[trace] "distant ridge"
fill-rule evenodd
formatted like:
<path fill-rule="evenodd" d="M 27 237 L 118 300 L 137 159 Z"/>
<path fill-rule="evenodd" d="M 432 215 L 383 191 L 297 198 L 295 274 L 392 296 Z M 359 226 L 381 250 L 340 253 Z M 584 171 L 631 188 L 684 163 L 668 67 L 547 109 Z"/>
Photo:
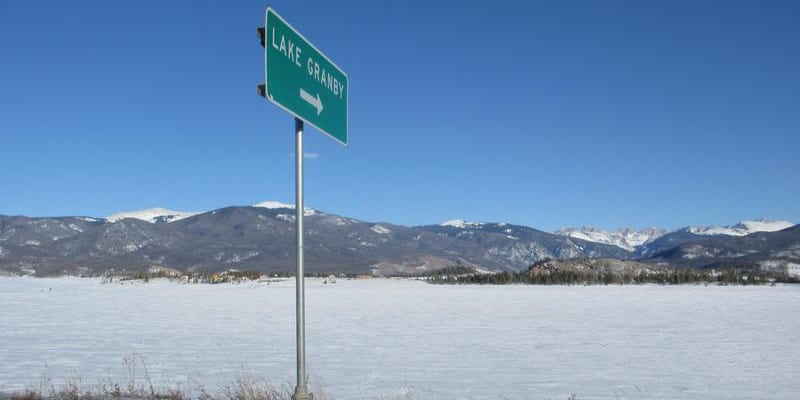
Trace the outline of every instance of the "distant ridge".
<path fill-rule="evenodd" d="M 758 220 L 746 220 L 732 226 L 691 227 L 686 228 L 692 233 L 700 235 L 716 235 L 743 236 L 759 232 L 775 232 L 790 228 L 796 224 L 787 221 L 777 220 L 756 219 Z"/>
<path fill-rule="evenodd" d="M 691 226 L 672 231 L 666 229 L 653 227 L 636 230 L 628 228 L 623 228 L 616 231 L 609 231 L 594 227 L 566 228 L 555 231 L 555 233 L 592 242 L 614 245 L 632 252 L 642 251 L 646 252 L 646 245 L 653 242 L 666 235 L 680 236 L 681 232 L 699 236 L 713 236 L 717 235 L 730 236 L 744 236 L 759 232 L 777 232 L 795 226 L 792 222 L 780 220 L 755 219 L 757 220 L 746 220 L 730 226 L 713 226 L 701 227 Z"/>

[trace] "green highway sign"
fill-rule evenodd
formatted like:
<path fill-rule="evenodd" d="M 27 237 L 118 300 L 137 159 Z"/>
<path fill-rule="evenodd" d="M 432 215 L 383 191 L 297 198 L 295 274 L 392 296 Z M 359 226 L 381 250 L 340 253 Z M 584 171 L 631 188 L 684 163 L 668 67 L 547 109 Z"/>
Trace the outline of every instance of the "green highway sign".
<path fill-rule="evenodd" d="M 265 98 L 346 146 L 348 142 L 348 76 L 319 50 L 290 25 L 271 8 L 267 8 L 264 34 L 266 89 Z"/>

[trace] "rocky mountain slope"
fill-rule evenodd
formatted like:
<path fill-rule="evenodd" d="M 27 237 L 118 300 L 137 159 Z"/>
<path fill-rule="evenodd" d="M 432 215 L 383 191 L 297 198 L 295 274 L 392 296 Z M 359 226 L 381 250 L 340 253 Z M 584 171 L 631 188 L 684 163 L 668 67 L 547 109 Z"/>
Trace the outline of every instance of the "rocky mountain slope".
<path fill-rule="evenodd" d="M 706 267 L 728 263 L 752 263 L 766 266 L 782 264 L 786 266 L 793 265 L 800 266 L 800 225 L 775 232 L 759 232 L 747 235 L 734 237 L 722 235 L 713 236 L 686 242 L 655 254 L 652 259 L 669 261 L 670 263 L 698 267 Z"/>
<path fill-rule="evenodd" d="M 555 233 L 562 235 L 593 242 L 607 244 L 616 246 L 631 252 L 635 251 L 639 247 L 652 241 L 668 233 L 668 230 L 660 228 L 647 228 L 640 230 L 636 230 L 628 228 L 623 228 L 613 232 L 602 229 L 591 227 L 582 227 L 580 228 L 567 228 L 556 231 Z"/>

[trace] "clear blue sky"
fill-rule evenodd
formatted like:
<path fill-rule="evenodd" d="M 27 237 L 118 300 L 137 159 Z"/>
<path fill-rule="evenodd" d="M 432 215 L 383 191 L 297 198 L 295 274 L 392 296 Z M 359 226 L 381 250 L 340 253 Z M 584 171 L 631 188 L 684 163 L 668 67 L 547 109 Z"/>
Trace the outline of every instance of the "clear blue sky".
<path fill-rule="evenodd" d="M 756 217 L 800 220 L 800 1 L 507 2 L 427 1 L 388 2 L 276 1 L 270 4 L 350 75 L 350 148 L 343 148 L 318 132 L 308 131 L 306 150 L 319 156 L 307 161 L 306 205 L 365 220 L 424 225 L 454 218 L 518 223 L 546 229 L 588 224 L 609 228 L 725 224 Z M 168 1 L 1 1 L 0 10 L 0 214 L 105 216 L 111 212 L 161 206 L 185 210 L 205 210 L 272 199 L 293 202 L 293 118 L 255 94 L 255 85 L 263 80 L 263 53 L 254 31 L 263 21 L 265 2 Z"/>

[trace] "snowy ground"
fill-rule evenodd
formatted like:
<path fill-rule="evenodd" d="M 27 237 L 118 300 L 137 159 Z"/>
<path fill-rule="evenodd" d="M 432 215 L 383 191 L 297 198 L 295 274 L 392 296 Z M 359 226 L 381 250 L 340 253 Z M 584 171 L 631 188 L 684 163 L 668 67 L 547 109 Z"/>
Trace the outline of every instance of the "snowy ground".
<path fill-rule="evenodd" d="M 800 286 L 756 287 L 649 286 L 573 287 L 509 286 L 437 286 L 405 281 L 340 281 L 332 286 L 313 279 L 307 283 L 308 361 L 312 378 L 323 382 L 330 397 L 341 399 L 403 398 L 428 399 L 565 399 L 571 392 L 587 399 L 800 399 L 800 348 L 797 343 L 800 326 Z M 129 376 L 122 358 L 135 354 L 146 362 L 147 371 L 153 382 L 197 390 L 201 386 L 212 390 L 245 374 L 269 375 L 277 385 L 294 380 L 294 291 L 292 282 L 269 285 L 182 285 L 164 281 L 136 285 L 100 284 L 98 280 L 67 278 L 58 279 L 0 278 L 0 392 L 37 387 L 44 370 L 57 381 L 79 376 L 85 385 L 107 379 L 125 384 Z M 142 379 L 143 370 L 139 362 L 136 379 Z"/>

